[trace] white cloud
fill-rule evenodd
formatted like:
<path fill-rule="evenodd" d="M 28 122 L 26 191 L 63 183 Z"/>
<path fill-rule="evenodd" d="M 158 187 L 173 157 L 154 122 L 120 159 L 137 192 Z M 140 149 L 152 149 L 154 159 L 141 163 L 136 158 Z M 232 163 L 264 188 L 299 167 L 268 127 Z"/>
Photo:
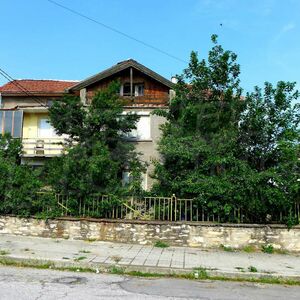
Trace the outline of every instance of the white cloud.
<path fill-rule="evenodd" d="M 282 38 L 285 34 L 295 29 L 296 27 L 296 25 L 292 22 L 290 22 L 288 23 L 283 26 L 282 27 L 278 33 L 274 38 L 273 41 L 276 42 Z"/>

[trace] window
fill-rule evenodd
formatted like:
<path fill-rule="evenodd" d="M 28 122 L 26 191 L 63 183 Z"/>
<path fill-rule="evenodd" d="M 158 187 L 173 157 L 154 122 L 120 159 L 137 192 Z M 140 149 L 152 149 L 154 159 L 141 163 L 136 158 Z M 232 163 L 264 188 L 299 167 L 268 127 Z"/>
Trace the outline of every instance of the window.
<path fill-rule="evenodd" d="M 130 171 L 128 170 L 122 172 L 122 185 L 125 186 L 129 185 L 132 181 L 132 177 Z M 147 173 L 143 173 L 142 176 L 141 188 L 144 190 L 147 190 Z"/>
<path fill-rule="evenodd" d="M 144 84 L 135 84 L 134 87 L 134 92 L 135 96 L 143 96 L 144 94 Z"/>
<path fill-rule="evenodd" d="M 140 140 L 149 140 L 151 139 L 151 135 L 150 116 L 148 115 L 141 115 L 139 120 L 136 125 L 137 129 L 131 131 L 128 136 L 129 139 Z"/>
<path fill-rule="evenodd" d="M 43 118 L 39 120 L 38 127 L 38 137 L 44 138 L 48 138 L 55 137 L 57 136 L 55 130 L 49 122 L 49 119 L 45 118 Z"/>
<path fill-rule="evenodd" d="M 143 96 L 144 94 L 144 84 L 142 83 L 134 83 L 133 86 L 133 92 L 132 90 L 133 95 L 132 96 L 136 96 L 135 97 L 139 96 Z M 125 83 L 121 86 L 121 90 L 120 92 L 121 96 L 131 96 L 131 90 L 130 85 L 130 83 Z"/>
<path fill-rule="evenodd" d="M 18 110 L 1 110 L 0 113 L 0 134 L 8 133 L 12 135 L 12 137 L 19 138 L 22 136 L 23 113 L 23 111 L 19 110 Z"/>
<path fill-rule="evenodd" d="M 130 185 L 131 179 L 132 181 L 131 176 L 129 171 L 123 171 L 122 174 L 122 184 L 123 186 L 127 186 L 129 183 Z"/>

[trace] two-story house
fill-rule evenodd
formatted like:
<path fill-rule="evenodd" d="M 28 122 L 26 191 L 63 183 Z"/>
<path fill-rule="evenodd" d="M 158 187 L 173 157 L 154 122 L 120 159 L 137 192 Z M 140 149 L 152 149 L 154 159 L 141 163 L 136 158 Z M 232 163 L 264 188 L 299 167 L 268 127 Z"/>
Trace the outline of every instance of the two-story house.
<path fill-rule="evenodd" d="M 63 137 L 56 135 L 54 128 L 49 124 L 47 111 L 52 102 L 58 99 L 65 94 L 77 94 L 85 105 L 89 105 L 96 91 L 106 88 L 111 81 L 117 80 L 121 83 L 120 95 L 124 100 L 124 113 L 133 111 L 138 114 L 140 118 L 135 131 L 131 133 L 131 137 L 128 142 L 135 143 L 137 151 L 142 153 L 142 159 L 148 163 L 147 171 L 144 175 L 143 188 L 148 190 L 152 184 L 151 173 L 153 169 L 152 161 L 159 158 L 157 150 L 157 143 L 160 137 L 159 127 L 165 119 L 150 113 L 157 108 L 167 108 L 172 92 L 173 83 L 160 75 L 134 60 L 130 59 L 119 63 L 99 73 L 84 80 L 80 81 L 36 80 L 15 80 L 0 87 L 0 99 L 1 103 L 0 118 L 0 133 L 9 132 L 12 136 L 22 138 L 23 147 L 22 162 L 40 166 L 45 160 L 62 153 L 63 148 L 61 144 Z M 124 171 L 124 181 L 128 174 Z"/>

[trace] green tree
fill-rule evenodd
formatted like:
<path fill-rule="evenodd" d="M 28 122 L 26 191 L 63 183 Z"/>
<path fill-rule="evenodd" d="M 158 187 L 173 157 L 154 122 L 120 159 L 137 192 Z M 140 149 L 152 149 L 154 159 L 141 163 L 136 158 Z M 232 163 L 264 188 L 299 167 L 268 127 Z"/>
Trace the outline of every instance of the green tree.
<path fill-rule="evenodd" d="M 197 53 L 192 52 L 189 65 L 182 75 L 178 77 L 178 83 L 175 88 L 176 96 L 170 103 L 170 108 L 168 112 L 157 111 L 157 113 L 166 116 L 168 121 L 162 128 L 163 135 L 158 147 L 163 159 L 163 163 L 156 162 L 156 167 L 154 176 L 158 181 L 158 185 L 154 186 L 154 191 L 165 194 L 175 193 L 180 196 L 195 197 L 203 199 L 213 205 L 221 205 L 228 201 L 229 193 L 232 189 L 232 182 L 228 179 L 236 165 L 235 156 L 239 116 L 243 104 L 240 98 L 241 92 L 239 81 L 240 68 L 236 62 L 237 56 L 233 52 L 224 50 L 217 42 L 217 37 L 213 34 L 212 39 L 214 46 L 209 52 L 208 59 L 199 60 Z"/>
<path fill-rule="evenodd" d="M 36 196 L 36 192 L 40 189 L 41 185 L 37 172 L 33 171 L 29 166 L 24 165 L 20 165 L 20 157 L 22 149 L 21 143 L 19 139 L 15 139 L 8 135 L 0 136 L 0 213 L 5 214 L 25 215 L 26 216 L 33 215 L 41 210 L 40 203 L 35 202 Z"/>
<path fill-rule="evenodd" d="M 112 193 L 117 194 L 126 192 L 135 193 L 140 192 L 141 180 L 141 172 L 145 169 L 139 158 L 139 154 L 135 152 L 134 144 L 127 141 L 126 137 L 131 130 L 135 129 L 138 116 L 132 113 L 123 114 L 123 102 L 118 98 L 119 84 L 114 82 L 107 89 L 99 91 L 93 98 L 90 106 L 84 106 L 79 97 L 73 96 L 67 96 L 61 99 L 61 101 L 56 101 L 49 111 L 51 122 L 59 135 L 67 135 L 69 143 L 67 149 L 67 153 L 57 158 L 55 158 L 48 164 L 47 169 L 49 182 L 57 191 L 78 197 L 86 197 L 89 195 L 97 193 L 103 194 Z M 132 176 L 132 180 L 128 186 L 123 187 L 121 182 L 122 172 L 126 169 L 130 170 Z"/>
<path fill-rule="evenodd" d="M 294 89 L 294 84 L 279 82 L 275 89 L 269 82 L 265 86 L 264 93 L 258 88 L 252 93 L 242 98 L 239 78 L 240 68 L 236 61 L 237 57 L 233 52 L 224 50 L 217 42 L 217 37 L 213 34 L 212 39 L 214 45 L 208 54 L 207 60 L 199 60 L 197 53 L 192 52 L 189 66 L 178 79 L 175 89 L 177 96 L 171 101 L 169 111 L 157 111 L 156 113 L 166 117 L 167 121 L 162 127 L 162 137 L 159 143 L 159 150 L 163 161 L 157 161 L 154 174 L 157 182 L 153 189 L 154 194 L 167 195 L 174 192 L 177 196 L 197 198 L 199 204 L 210 212 L 218 212 L 223 214 L 225 220 L 231 220 L 233 208 L 242 207 L 247 220 L 262 222 L 277 217 L 280 211 L 290 211 L 299 195 L 299 105 L 291 105 L 298 97 L 298 93 Z"/>
<path fill-rule="evenodd" d="M 241 117 L 239 131 L 239 158 L 246 161 L 251 171 L 247 174 L 243 186 L 246 201 L 256 215 L 263 220 L 268 213 L 271 218 L 281 211 L 288 211 L 293 208 L 295 201 L 299 201 L 300 173 L 300 165 L 299 161 L 300 153 L 299 149 L 300 136 L 299 125 L 300 119 L 298 98 L 300 93 L 295 89 L 295 83 L 285 82 L 280 81 L 274 88 L 271 83 L 266 83 L 263 90 L 257 87 L 254 92 L 247 95 L 245 100 L 246 108 Z"/>

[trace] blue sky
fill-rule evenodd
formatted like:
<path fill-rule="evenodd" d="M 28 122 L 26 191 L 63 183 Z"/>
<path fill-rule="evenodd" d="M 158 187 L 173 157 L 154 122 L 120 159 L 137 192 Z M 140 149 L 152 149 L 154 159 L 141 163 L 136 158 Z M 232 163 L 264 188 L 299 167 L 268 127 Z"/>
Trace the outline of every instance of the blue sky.
<path fill-rule="evenodd" d="M 238 53 L 238 60 L 241 65 L 241 75 L 242 85 L 246 91 L 251 91 L 254 85 L 262 85 L 264 81 L 276 82 L 279 80 L 300 81 L 300 0 L 154 0 L 148 1 L 138 0 L 55 0 L 58 2 L 148 43 L 184 60 L 188 60 L 191 50 L 196 50 L 201 58 L 206 56 L 211 45 L 209 36 L 214 33 L 219 34 L 219 41 L 225 48 Z M 0 0 L 0 25 L 1 31 L 0 66 L 14 78 L 55 79 L 84 79 L 124 59 L 133 58 L 169 79 L 174 74 L 180 74 L 186 65 L 181 62 L 157 52 L 66 11 L 44 0 Z M 0 78 L 0 84 L 6 83 L 6 79 Z"/>

